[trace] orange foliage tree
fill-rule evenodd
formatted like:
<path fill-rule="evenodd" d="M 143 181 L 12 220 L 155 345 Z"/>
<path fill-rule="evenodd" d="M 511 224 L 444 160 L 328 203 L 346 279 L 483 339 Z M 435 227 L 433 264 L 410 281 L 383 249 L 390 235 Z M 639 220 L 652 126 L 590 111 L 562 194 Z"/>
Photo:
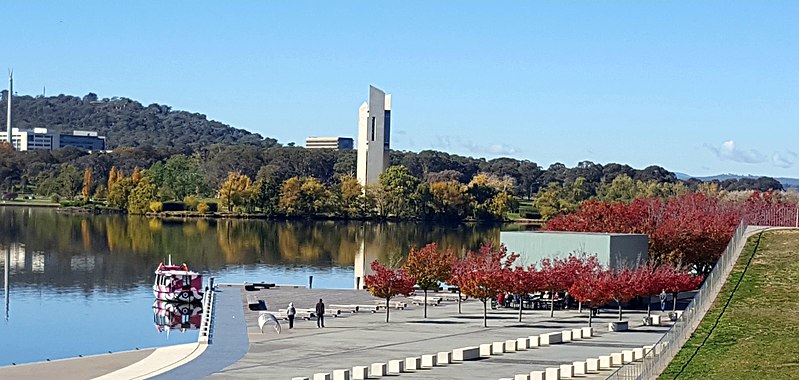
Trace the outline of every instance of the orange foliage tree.
<path fill-rule="evenodd" d="M 424 293 L 424 318 L 427 318 L 427 294 L 430 289 L 437 289 L 440 283 L 449 280 L 452 271 L 452 267 L 455 260 L 455 256 L 450 248 L 444 251 L 438 249 L 436 243 L 430 243 L 420 249 L 411 248 L 409 255 L 403 267 L 409 276 L 414 277 L 418 286 Z"/>
<path fill-rule="evenodd" d="M 518 253 L 507 254 L 507 248 L 501 244 L 497 250 L 489 244 L 485 244 L 476 252 L 469 252 L 464 259 L 457 262 L 453 269 L 453 281 L 459 288 L 462 293 L 480 300 L 484 306 L 484 327 L 487 327 L 487 301 L 495 297 L 498 293 L 507 289 L 508 272 L 510 272 L 514 262 L 518 257 Z"/>
<path fill-rule="evenodd" d="M 364 281 L 369 293 L 376 297 L 385 299 L 386 303 L 386 322 L 389 322 L 390 299 L 398 295 L 411 295 L 414 290 L 414 286 L 416 279 L 408 275 L 404 269 L 393 269 L 382 265 L 376 260 L 371 263 L 371 268 L 375 274 L 365 276 Z"/>

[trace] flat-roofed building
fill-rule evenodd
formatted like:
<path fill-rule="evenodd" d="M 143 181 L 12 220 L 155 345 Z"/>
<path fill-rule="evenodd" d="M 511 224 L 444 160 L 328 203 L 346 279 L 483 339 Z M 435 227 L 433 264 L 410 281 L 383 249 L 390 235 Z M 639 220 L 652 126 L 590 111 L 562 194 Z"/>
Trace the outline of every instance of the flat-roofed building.
<path fill-rule="evenodd" d="M 21 129 L 13 128 L 11 133 L 12 137 L 12 145 L 14 149 L 19 151 L 38 150 L 56 150 L 70 146 L 92 151 L 98 151 L 105 150 L 105 136 L 97 136 L 97 132 L 85 131 L 74 131 L 73 134 L 63 134 L 56 132 L 50 132 L 45 128 Z M 5 140 L 8 132 L 2 131 L 0 134 L 0 140 Z"/>
<path fill-rule="evenodd" d="M 327 149 L 346 150 L 350 150 L 354 148 L 354 142 L 353 138 L 343 137 L 308 137 L 306 139 L 305 148 L 310 149 Z"/>
<path fill-rule="evenodd" d="M 524 265 L 538 264 L 543 258 L 565 258 L 572 254 L 579 254 L 584 253 L 597 256 L 598 260 L 604 265 L 613 268 L 631 267 L 635 268 L 648 259 L 648 236 L 643 234 L 632 234 L 549 231 L 545 232 L 515 231 L 502 231 L 500 235 L 500 243 L 507 247 L 508 252 L 519 253 L 518 263 Z"/>

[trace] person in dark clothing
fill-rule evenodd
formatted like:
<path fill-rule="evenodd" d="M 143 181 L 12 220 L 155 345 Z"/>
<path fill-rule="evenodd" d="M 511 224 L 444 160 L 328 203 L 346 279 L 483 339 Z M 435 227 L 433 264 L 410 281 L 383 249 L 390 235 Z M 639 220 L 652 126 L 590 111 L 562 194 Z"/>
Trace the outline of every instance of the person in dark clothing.
<path fill-rule="evenodd" d="M 315 309 L 315 313 L 317 318 L 317 328 L 321 328 L 325 327 L 324 324 L 324 318 L 325 306 L 322 299 L 319 299 L 319 301 L 316 305 Z"/>
<path fill-rule="evenodd" d="M 289 303 L 288 308 L 286 313 L 289 320 L 289 329 L 293 329 L 295 314 L 296 316 L 296 310 L 293 304 L 294 303 Z"/>

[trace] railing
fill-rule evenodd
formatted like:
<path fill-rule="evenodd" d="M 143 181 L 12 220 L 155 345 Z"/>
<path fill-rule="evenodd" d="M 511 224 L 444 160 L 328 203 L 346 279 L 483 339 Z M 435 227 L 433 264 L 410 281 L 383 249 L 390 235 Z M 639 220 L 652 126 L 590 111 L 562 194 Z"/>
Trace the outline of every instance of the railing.
<path fill-rule="evenodd" d="M 213 310 L 215 301 L 215 289 L 214 278 L 211 276 L 209 283 L 209 287 L 205 294 L 203 301 L 203 314 L 200 326 L 200 332 L 198 338 L 198 343 L 203 344 L 210 344 L 212 335 Z"/>
<path fill-rule="evenodd" d="M 795 204 L 780 204 L 773 207 L 748 213 L 739 224 L 725 250 L 712 270 L 690 303 L 667 333 L 646 354 L 643 360 L 626 364 L 610 375 L 607 379 L 620 380 L 640 380 L 656 379 L 665 369 L 677 353 L 687 341 L 698 326 L 711 306 L 724 285 L 739 257 L 745 243 L 744 235 L 748 225 L 757 226 L 790 227 L 799 227 L 799 207 Z"/>

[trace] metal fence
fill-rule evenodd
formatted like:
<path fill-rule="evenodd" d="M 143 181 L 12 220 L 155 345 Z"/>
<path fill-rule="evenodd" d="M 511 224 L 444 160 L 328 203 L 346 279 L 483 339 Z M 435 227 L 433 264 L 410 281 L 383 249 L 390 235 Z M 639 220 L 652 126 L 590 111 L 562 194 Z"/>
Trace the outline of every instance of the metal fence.
<path fill-rule="evenodd" d="M 731 240 L 718 261 L 690 303 L 667 333 L 648 351 L 642 361 L 628 363 L 610 375 L 608 379 L 620 380 L 655 379 L 666 367 L 685 343 L 702 320 L 726 281 L 731 270 L 736 263 L 745 242 L 744 235 L 748 225 L 743 220 L 736 229 Z"/>

